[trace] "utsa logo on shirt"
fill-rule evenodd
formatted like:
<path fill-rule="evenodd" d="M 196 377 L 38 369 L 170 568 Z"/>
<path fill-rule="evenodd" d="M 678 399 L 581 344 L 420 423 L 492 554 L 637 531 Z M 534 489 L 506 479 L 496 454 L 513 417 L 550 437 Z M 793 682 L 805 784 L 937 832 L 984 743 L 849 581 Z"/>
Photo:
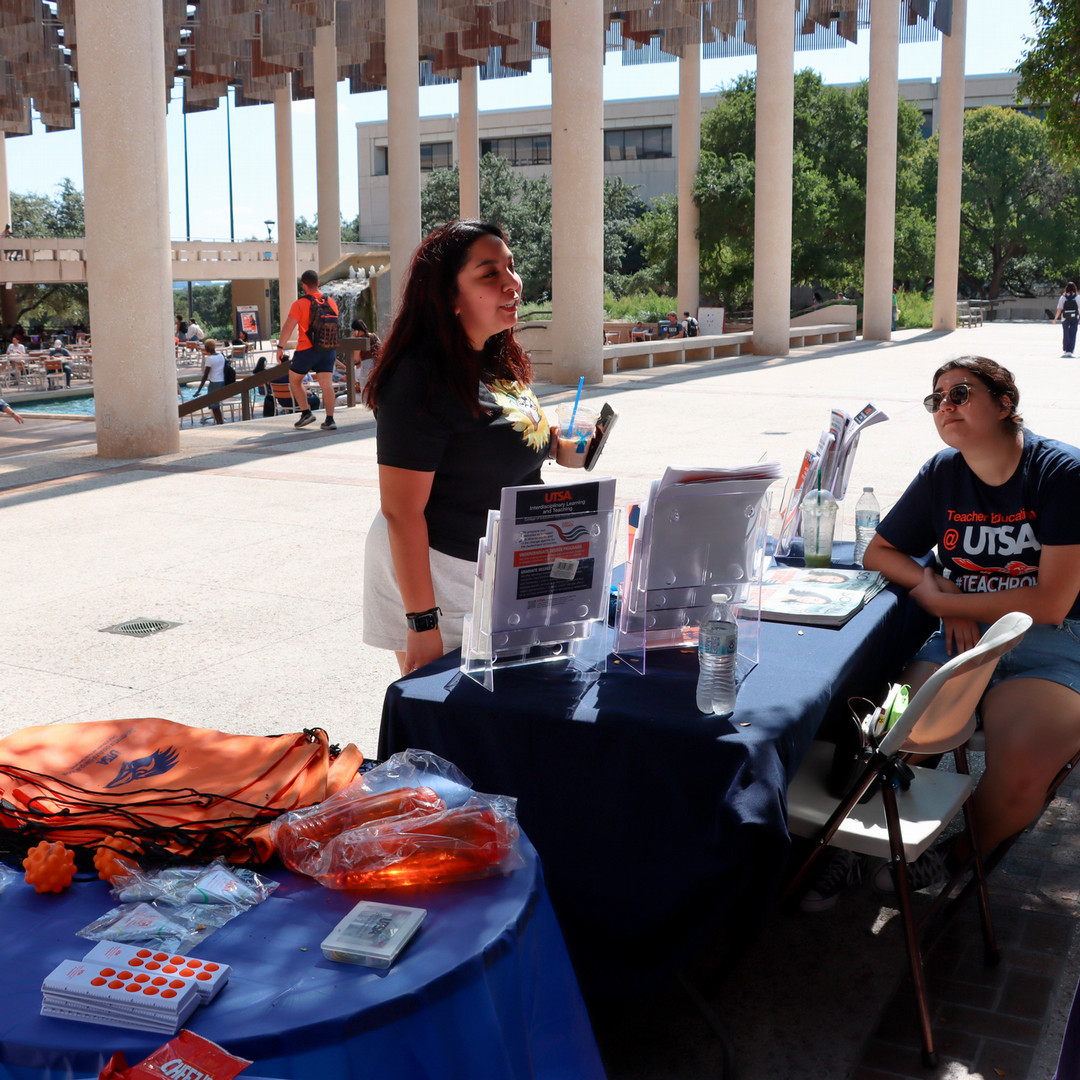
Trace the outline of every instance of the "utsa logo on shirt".
<path fill-rule="evenodd" d="M 949 520 L 955 523 L 943 536 L 943 548 L 956 567 L 968 572 L 954 575 L 953 581 L 963 592 L 980 592 L 999 591 L 1037 584 L 1038 569 L 1037 554 L 1041 549 L 1030 520 L 1036 517 L 1034 513 L 1022 510 L 1005 518 L 997 514 L 949 512 Z"/>

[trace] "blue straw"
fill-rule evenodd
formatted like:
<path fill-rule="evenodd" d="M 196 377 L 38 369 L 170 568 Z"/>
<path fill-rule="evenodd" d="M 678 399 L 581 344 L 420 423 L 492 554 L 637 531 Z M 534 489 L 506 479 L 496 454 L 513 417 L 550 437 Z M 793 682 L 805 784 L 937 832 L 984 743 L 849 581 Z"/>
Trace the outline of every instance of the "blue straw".
<path fill-rule="evenodd" d="M 574 433 L 574 426 L 583 386 L 584 380 L 583 374 L 579 379 L 577 390 L 568 431 L 567 438 L 572 438 Z"/>

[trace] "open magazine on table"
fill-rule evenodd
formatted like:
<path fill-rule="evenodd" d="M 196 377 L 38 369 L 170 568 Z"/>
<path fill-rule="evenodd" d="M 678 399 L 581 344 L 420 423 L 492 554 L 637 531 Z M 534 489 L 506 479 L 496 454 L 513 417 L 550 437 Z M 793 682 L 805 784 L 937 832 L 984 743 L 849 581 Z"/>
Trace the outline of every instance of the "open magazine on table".
<path fill-rule="evenodd" d="M 874 596 L 884 588 L 886 581 L 879 572 L 859 569 L 790 567 L 774 564 L 764 570 L 761 589 L 761 616 L 762 620 L 788 622 L 812 626 L 839 627 L 845 624 Z"/>

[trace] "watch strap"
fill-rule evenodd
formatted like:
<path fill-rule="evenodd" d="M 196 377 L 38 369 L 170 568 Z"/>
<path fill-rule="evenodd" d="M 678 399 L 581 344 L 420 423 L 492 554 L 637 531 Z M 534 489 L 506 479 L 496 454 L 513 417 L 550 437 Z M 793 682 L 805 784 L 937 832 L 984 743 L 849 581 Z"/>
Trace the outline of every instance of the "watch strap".
<path fill-rule="evenodd" d="M 409 629 L 418 632 L 425 632 L 436 628 L 439 623 L 439 617 L 442 613 L 440 608 L 436 606 L 421 612 L 412 612 L 406 613 L 406 621 Z"/>

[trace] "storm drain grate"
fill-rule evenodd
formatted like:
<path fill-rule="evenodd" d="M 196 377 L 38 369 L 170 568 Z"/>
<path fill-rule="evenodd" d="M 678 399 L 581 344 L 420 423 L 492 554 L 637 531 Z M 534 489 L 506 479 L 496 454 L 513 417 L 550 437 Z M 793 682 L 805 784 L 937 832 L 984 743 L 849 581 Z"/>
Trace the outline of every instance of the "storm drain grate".
<path fill-rule="evenodd" d="M 111 633 L 135 637 L 145 637 L 182 625 L 179 623 L 147 618 L 135 618 L 103 629 L 99 632 Z"/>

